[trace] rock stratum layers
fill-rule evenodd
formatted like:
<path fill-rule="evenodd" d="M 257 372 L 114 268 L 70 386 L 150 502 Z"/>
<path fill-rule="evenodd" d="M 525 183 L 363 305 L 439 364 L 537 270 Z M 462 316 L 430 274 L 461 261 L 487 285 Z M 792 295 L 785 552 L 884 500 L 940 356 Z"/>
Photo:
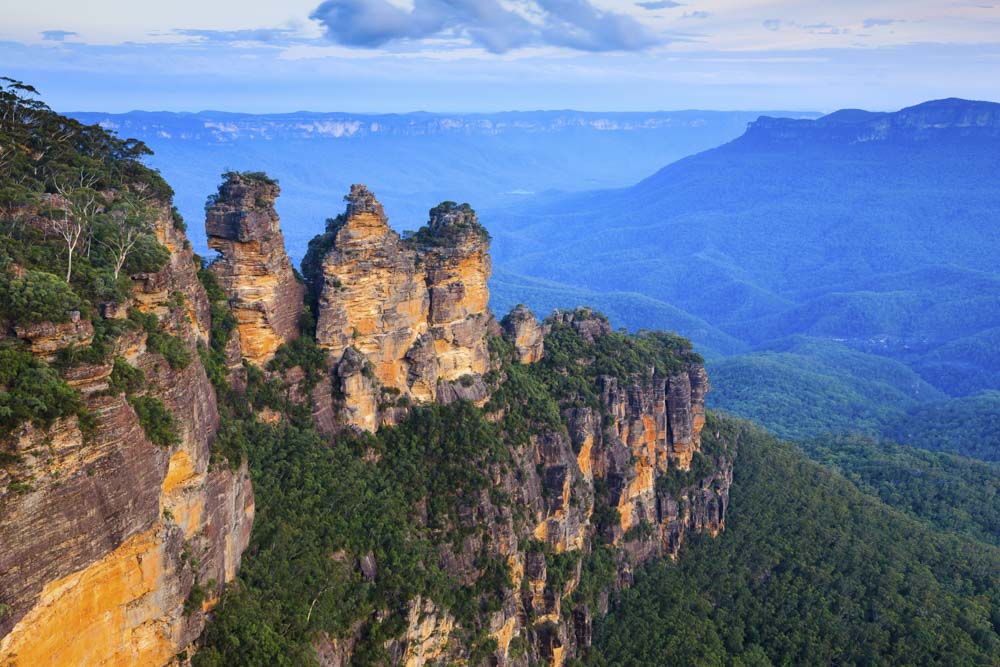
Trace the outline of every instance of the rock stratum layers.
<path fill-rule="evenodd" d="M 458 524 L 446 530 L 438 547 L 448 576 L 470 587 L 477 583 L 484 554 L 506 564 L 511 585 L 497 605 L 480 623 L 496 646 L 485 663 L 508 667 L 544 664 L 558 666 L 582 656 L 591 643 L 593 619 L 606 613 L 619 588 L 631 585 L 635 569 L 656 557 L 676 557 L 687 534 L 705 532 L 714 535 L 724 529 L 732 475 L 732 455 L 712 433 L 708 450 L 703 446 L 704 397 L 709 388 L 701 358 L 681 351 L 668 367 L 616 375 L 596 374 L 593 403 L 569 392 L 559 399 L 559 425 L 537 426 L 525 442 L 508 441 L 508 462 L 488 469 L 493 490 L 471 499 Z M 531 363 L 562 373 L 532 351 L 546 344 L 572 368 L 586 368 L 625 336 L 612 332 L 606 319 L 585 309 L 556 313 L 540 324 L 525 307 L 504 319 L 504 335 L 516 364 Z M 466 662 L 471 656 L 458 638 L 468 634 L 447 608 L 425 597 L 411 600 L 404 633 L 386 643 L 389 664 L 415 667 Z M 315 645 L 322 664 L 331 667 L 351 665 L 352 650 L 364 628 L 361 624 L 355 636 L 319 639 Z M 583 585 L 598 551 L 611 559 L 612 579 L 593 603 L 583 602 L 573 594 Z M 501 424 L 513 401 L 531 400 L 516 394 L 488 402 L 486 407 Z M 486 384 L 502 395 L 504 379 L 490 376 Z M 448 540 L 449 530 L 466 535 L 463 540 Z"/>
<path fill-rule="evenodd" d="M 133 275 L 133 307 L 159 317 L 159 329 L 177 337 L 191 357 L 186 366 L 173 368 L 162 355 L 147 348 L 148 333 L 134 328 L 118 337 L 106 362 L 77 364 L 63 371 L 66 381 L 77 390 L 95 423 L 84 425 L 74 416 L 60 419 L 47 429 L 23 424 L 4 445 L 8 463 L 0 468 L 0 651 L 5 666 L 34 667 L 45 665 L 163 665 L 197 639 L 224 583 L 234 578 L 248 540 L 254 512 L 253 492 L 245 465 L 235 470 L 210 463 L 210 452 L 219 422 L 215 394 L 196 352 L 196 343 L 206 341 L 210 325 L 207 296 L 197 278 L 189 243 L 171 221 L 169 207 L 161 206 L 155 226 L 156 239 L 170 251 L 170 261 L 160 272 Z M 176 442 L 166 447 L 150 442 L 135 411 L 123 394 L 109 391 L 114 356 L 145 372 L 141 395 L 160 400 L 177 422 Z M 35 353 L 43 357 L 69 345 L 86 346 L 91 341 L 76 325 L 42 328 L 50 334 L 66 333 L 61 343 L 50 335 L 46 346 L 35 346 Z M 126 308 L 124 303 L 102 308 L 110 318 Z"/>
<path fill-rule="evenodd" d="M 285 250 L 283 238 L 274 204 L 280 190 L 278 184 L 262 174 L 229 173 L 206 209 L 206 231 L 209 247 L 219 253 L 219 257 L 210 265 L 230 299 L 230 307 L 237 321 L 241 355 L 251 363 L 260 366 L 270 360 L 281 345 L 298 337 L 304 287 L 296 280 L 292 266 Z"/>
<path fill-rule="evenodd" d="M 732 453 L 714 434 L 703 440 L 708 376 L 688 342 L 668 334 L 631 337 L 611 330 L 607 319 L 586 309 L 556 312 L 541 323 L 522 305 L 497 324 L 488 307 L 489 237 L 469 206 L 446 202 L 430 210 L 428 225 L 403 238 L 390 228 L 381 205 L 364 186 L 353 185 L 342 213 L 312 242 L 303 266 L 316 318 L 315 340 L 298 339 L 304 292 L 289 264 L 273 205 L 278 186 L 263 174 L 229 174 L 207 209 L 206 228 L 219 257 L 209 266 L 221 289 L 211 305 L 198 278 L 189 245 L 163 209 L 156 236 L 171 252 L 169 265 L 160 272 L 134 275 L 130 304 L 102 304 L 101 312 L 112 319 L 130 308 L 157 316 L 159 330 L 180 338 L 191 360 L 180 368 L 146 345 L 151 332 L 135 326 L 117 339 L 113 354 L 145 373 L 140 394 L 161 400 L 180 425 L 175 445 L 151 443 L 127 397 L 109 390 L 114 362 L 76 365 L 63 372 L 97 420 L 87 436 L 75 416 L 43 429 L 24 425 L 11 445 L 17 464 L 0 468 L 0 562 L 0 654 L 12 665 L 80 664 L 97 665 L 166 664 L 194 644 L 226 581 L 233 579 L 249 539 L 254 506 L 248 471 L 211 463 L 211 447 L 220 425 L 218 398 L 198 355 L 216 342 L 216 306 L 227 303 L 237 323 L 213 368 L 214 380 L 237 395 L 255 381 L 286 401 L 256 408 L 260 422 L 291 421 L 289 405 L 328 439 L 346 428 L 373 431 L 404 421 L 415 405 L 436 403 L 471 410 L 503 436 L 503 455 L 483 465 L 489 488 L 459 499 L 456 513 L 432 532 L 441 568 L 452 581 L 477 590 L 491 562 L 506 573 L 486 589 L 495 597 L 472 620 L 423 593 L 405 602 L 401 623 L 382 644 L 389 664 L 413 667 L 436 664 L 563 665 L 584 654 L 591 641 L 593 620 L 606 612 L 638 567 L 656 557 L 676 557 L 686 534 L 724 530 L 732 474 Z M 38 358 L 53 359 L 66 345 L 87 346 L 96 338 L 91 324 L 73 315 L 66 322 L 13 329 Z M 313 644 L 321 665 L 349 666 L 358 645 L 389 612 L 356 619 L 345 637 L 319 633 Z M 380 565 L 375 554 L 335 554 L 337 561 L 354 562 L 363 581 L 378 581 Z M 587 573 L 598 566 L 609 577 L 583 597 L 574 593 L 595 585 Z M 471 646 L 485 640 L 490 649 L 474 658 Z M 426 522 L 428 497 L 412 510 Z M 33 481 L 14 492 L 14 480 Z"/>
<path fill-rule="evenodd" d="M 491 271 L 489 237 L 470 207 L 447 202 L 430 211 L 430 223 L 406 240 L 391 228 L 381 205 L 364 185 L 353 185 L 347 198 L 347 212 L 330 221 L 325 234 L 310 245 L 312 273 L 306 272 L 318 299 L 316 341 L 329 354 L 344 397 L 344 418 L 348 424 L 369 430 L 398 419 L 394 405 L 466 398 L 479 401 L 486 397 L 481 379 L 489 364 L 486 334 L 493 321 L 488 308 L 489 293 L 487 284 Z"/>

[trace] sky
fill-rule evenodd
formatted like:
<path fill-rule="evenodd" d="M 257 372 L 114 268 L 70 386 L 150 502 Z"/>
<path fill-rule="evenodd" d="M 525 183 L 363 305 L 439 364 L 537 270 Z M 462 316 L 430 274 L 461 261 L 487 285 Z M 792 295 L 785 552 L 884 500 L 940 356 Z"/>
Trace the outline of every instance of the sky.
<path fill-rule="evenodd" d="M 282 0 L 174 0 L 154 3 L 131 0 L 0 0 L 0 74 L 35 85 L 49 105 L 60 111 L 205 110 L 264 113 L 300 111 L 393 112 L 417 111 L 460 112 L 573 108 L 597 111 L 715 109 L 832 111 L 841 108 L 892 110 L 931 99 L 954 97 L 1000 101 L 1000 0 Z"/>

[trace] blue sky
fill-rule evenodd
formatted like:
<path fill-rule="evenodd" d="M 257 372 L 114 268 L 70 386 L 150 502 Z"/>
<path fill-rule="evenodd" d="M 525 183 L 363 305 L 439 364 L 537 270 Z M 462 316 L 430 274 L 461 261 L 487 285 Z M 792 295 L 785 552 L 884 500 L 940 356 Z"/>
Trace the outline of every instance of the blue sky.
<path fill-rule="evenodd" d="M 55 109 L 117 111 L 136 109 L 190 111 L 206 109 L 255 112 L 316 111 L 489 111 L 519 109 L 650 110 L 683 108 L 832 110 L 845 107 L 893 109 L 929 99 L 953 96 L 1000 101 L 1000 1 L 800 0 L 376 0 L 286 0 L 282 2 L 175 0 L 167 4 L 116 0 L 8 2 L 0 30 L 0 73 L 34 84 Z"/>

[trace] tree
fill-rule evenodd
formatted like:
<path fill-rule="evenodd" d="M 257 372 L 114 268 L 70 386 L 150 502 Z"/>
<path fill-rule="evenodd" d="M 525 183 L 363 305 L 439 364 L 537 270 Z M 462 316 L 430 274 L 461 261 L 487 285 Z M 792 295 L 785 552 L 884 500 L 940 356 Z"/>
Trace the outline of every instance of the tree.
<path fill-rule="evenodd" d="M 111 212 L 105 234 L 97 239 L 98 243 L 111 255 L 114 278 L 117 282 L 122 269 L 129 257 L 141 242 L 151 235 L 152 227 L 155 217 L 149 202 L 144 193 L 146 188 L 140 183 L 131 190 L 126 190 L 120 197 L 115 208 Z"/>
<path fill-rule="evenodd" d="M 66 271 L 66 283 L 71 281 L 73 265 L 73 257 L 81 242 L 89 233 L 92 225 L 103 206 L 103 198 L 93 187 L 98 182 L 98 177 L 81 168 L 76 173 L 55 175 L 52 179 L 53 187 L 61 198 L 50 217 L 50 227 L 64 241 L 67 250 Z"/>

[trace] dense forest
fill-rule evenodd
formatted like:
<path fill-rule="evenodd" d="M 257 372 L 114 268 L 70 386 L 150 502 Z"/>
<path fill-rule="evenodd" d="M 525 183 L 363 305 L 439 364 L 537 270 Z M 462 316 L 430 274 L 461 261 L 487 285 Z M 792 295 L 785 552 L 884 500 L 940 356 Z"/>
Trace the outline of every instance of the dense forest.
<path fill-rule="evenodd" d="M 755 421 L 781 437 L 797 440 L 808 439 L 825 433 L 864 434 L 935 451 L 949 452 L 986 461 L 1000 461 L 1000 394 L 989 390 L 974 395 L 951 398 L 924 380 L 919 374 L 899 361 L 851 349 L 841 343 L 795 336 L 765 351 L 710 360 L 708 367 L 716 390 L 708 398 L 713 407 Z"/>
<path fill-rule="evenodd" d="M 877 496 L 885 503 L 923 521 L 939 530 L 961 533 L 973 538 L 1000 546 L 1000 466 L 943 452 L 933 452 L 858 435 L 826 436 L 802 440 L 802 448 L 810 458 L 835 468 L 863 491 Z"/>
<path fill-rule="evenodd" d="M 1000 549 L 924 524 L 864 493 L 833 470 L 807 460 L 800 451 L 747 424 L 724 422 L 740 431 L 739 456 L 732 493 L 733 508 L 721 539 L 695 539 L 677 563 L 661 562 L 649 566 L 598 630 L 596 647 L 588 662 L 594 665 L 686 664 L 691 665 L 994 664 L 1000 652 Z M 926 488 L 898 491 L 916 503 Z M 866 487 L 878 483 L 869 476 Z"/>

